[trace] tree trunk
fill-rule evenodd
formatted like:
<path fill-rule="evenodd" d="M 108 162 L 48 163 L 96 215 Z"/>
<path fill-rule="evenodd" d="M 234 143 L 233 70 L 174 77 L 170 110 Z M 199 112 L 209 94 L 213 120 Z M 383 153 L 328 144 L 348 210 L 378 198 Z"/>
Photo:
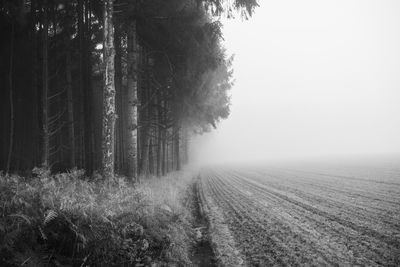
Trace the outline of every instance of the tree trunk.
<path fill-rule="evenodd" d="M 114 178 L 114 158 L 115 118 L 116 120 L 115 111 L 115 87 L 114 76 L 115 72 L 114 67 L 114 58 L 115 54 L 114 45 L 114 32 L 112 19 L 113 11 L 113 0 L 104 0 L 104 24 L 103 28 L 104 34 L 103 48 L 104 52 L 104 64 L 105 68 L 104 70 L 103 113 L 103 148 L 102 155 L 103 153 L 102 168 L 103 174 L 106 179 L 113 180 Z"/>
<path fill-rule="evenodd" d="M 73 108 L 74 104 L 73 97 L 72 78 L 71 73 L 71 57 L 70 50 L 67 50 L 66 59 L 66 69 L 67 91 L 67 102 L 68 100 L 67 106 L 68 114 L 67 112 L 68 118 L 68 130 L 69 134 L 70 156 L 70 168 L 72 168 L 76 166 L 75 152 L 75 139 L 74 118 L 74 112 Z"/>
<path fill-rule="evenodd" d="M 142 154 L 142 159 L 141 170 L 141 174 L 145 176 L 148 176 L 149 172 L 149 142 L 150 138 L 148 138 L 148 134 L 146 130 L 143 135 L 143 140 L 142 145 L 143 143 Z"/>
<path fill-rule="evenodd" d="M 171 156 L 171 160 L 170 165 L 169 172 L 175 170 L 174 163 L 175 165 L 175 150 L 173 134 L 173 130 L 171 130 L 171 135 L 170 133 L 171 139 L 169 145 L 170 145 L 170 149 L 169 149 Z"/>
<path fill-rule="evenodd" d="M 33 98 L 32 113 L 32 130 L 31 128 L 32 134 L 32 140 L 31 144 L 33 153 L 31 167 L 35 166 L 39 163 L 38 159 L 40 158 L 40 145 L 39 147 L 40 139 L 40 133 L 39 108 L 38 103 L 41 101 L 38 97 L 38 88 L 37 65 L 37 48 L 38 44 L 36 31 L 37 32 L 36 26 L 37 20 L 36 12 L 37 2 L 36 0 L 31 0 L 31 20 L 32 42 L 32 51 L 31 49 L 32 57 L 32 94 Z"/>
<path fill-rule="evenodd" d="M 149 151 L 148 155 L 149 167 L 149 172 L 150 174 L 154 174 L 154 159 L 153 142 L 153 138 L 149 138 Z"/>
<path fill-rule="evenodd" d="M 142 47 L 142 68 L 144 73 L 141 86 L 140 111 L 140 119 L 141 133 L 140 137 L 141 149 L 141 155 L 140 173 L 146 177 L 149 173 L 149 143 L 150 123 L 151 117 L 149 104 L 150 100 L 151 91 L 150 78 L 150 74 L 149 59 L 147 55 L 146 50 Z"/>
<path fill-rule="evenodd" d="M 162 143 L 161 141 L 162 137 L 161 130 L 159 127 L 157 132 L 156 149 L 156 175 L 159 176 L 161 175 L 162 169 L 161 170 L 162 166 L 161 163 L 162 159 L 161 155 L 162 149 Z"/>
<path fill-rule="evenodd" d="M 89 127 L 90 133 L 89 139 L 90 139 L 91 166 L 92 170 L 96 170 L 96 148 L 94 122 L 95 117 L 94 116 L 94 96 L 92 84 L 92 65 L 91 56 L 92 54 L 91 49 L 92 49 L 91 45 L 92 41 L 91 42 L 92 30 L 92 0 L 86 0 L 86 33 L 87 31 L 86 40 L 86 54 L 87 58 L 86 63 L 87 71 L 86 69 L 87 77 L 87 87 L 89 91 L 90 103 L 90 113 L 89 117 L 90 119 L 90 123 Z"/>
<path fill-rule="evenodd" d="M 79 146 L 78 144 L 79 150 L 79 164 L 82 169 L 85 165 L 84 158 L 85 153 L 84 132 L 85 125 L 84 124 L 84 103 L 83 74 L 83 0 L 78 0 L 77 5 L 77 18 L 78 22 L 77 26 L 78 50 L 78 56 L 79 56 L 78 60 L 79 64 L 78 73 L 78 79 L 79 97 L 78 101 L 79 105 L 79 115 L 77 119 L 79 120 Z"/>
<path fill-rule="evenodd" d="M 90 175 L 93 171 L 93 160 L 94 154 L 92 144 L 93 144 L 92 139 L 93 130 L 92 123 L 92 94 L 90 74 L 90 56 L 89 45 L 90 25 L 89 6 L 87 0 L 85 0 L 84 6 L 85 14 L 82 14 L 83 18 L 85 18 L 85 22 L 83 26 L 82 24 L 83 29 L 81 32 L 82 44 L 82 48 L 81 46 L 83 57 L 82 71 L 83 77 L 84 101 L 84 124 L 85 128 L 84 131 L 85 155 L 85 163 L 86 172 Z"/>
<path fill-rule="evenodd" d="M 121 36 L 119 28 L 115 28 L 115 39 L 114 37 L 116 54 L 115 57 L 115 77 L 116 99 L 116 109 L 117 115 L 116 126 L 115 133 L 116 131 L 115 146 L 115 163 L 116 171 L 120 174 L 125 174 L 123 169 L 125 164 L 125 160 L 123 150 L 124 152 L 124 137 L 123 133 L 125 129 L 124 130 L 123 117 L 123 108 L 122 77 L 122 59 L 121 40 Z M 114 24 L 117 25 L 117 23 Z"/>
<path fill-rule="evenodd" d="M 162 167 L 161 165 L 162 171 L 162 172 L 163 177 L 166 173 L 167 169 L 166 162 L 167 164 L 167 152 L 166 135 L 166 130 L 164 127 L 162 130 L 162 140 L 161 138 L 162 144 L 162 161 L 161 159 Z"/>
<path fill-rule="evenodd" d="M 167 122 L 167 103 L 165 99 L 161 101 L 162 117 L 162 122 L 163 126 L 162 131 L 162 175 L 166 175 L 168 167 L 168 153 L 167 134 L 167 130 L 166 126 Z"/>
<path fill-rule="evenodd" d="M 79 67 L 78 76 L 79 98 L 79 117 L 78 115 L 79 123 L 79 164 L 81 168 L 86 168 L 86 145 L 85 138 L 87 134 L 85 122 L 86 122 L 86 115 L 87 107 L 85 107 L 86 102 L 87 98 L 85 90 L 85 84 L 84 77 L 85 79 L 84 56 L 84 31 L 83 12 L 84 8 L 83 4 L 83 0 L 78 0 L 77 7 L 77 12 L 78 26 L 77 30 L 78 34 L 78 43 Z"/>
<path fill-rule="evenodd" d="M 9 173 L 13 147 L 14 137 L 14 115 L 13 84 L 13 73 L 14 41 L 14 22 L 12 22 L 11 38 L 10 45 L 10 52 L 9 73 L 9 90 L 10 112 L 10 127 L 9 146 L 7 160 L 6 173 Z"/>
<path fill-rule="evenodd" d="M 137 94 L 138 86 L 138 49 L 137 42 L 136 21 L 131 21 L 129 25 L 128 32 L 128 42 L 127 47 L 128 51 L 127 60 L 128 67 L 127 68 L 128 73 L 127 74 L 127 98 L 128 102 L 127 109 L 128 120 L 127 125 L 128 138 L 127 143 L 127 171 L 128 177 L 133 179 L 137 179 L 138 175 L 138 146 L 137 148 L 138 140 L 138 110 L 137 112 L 138 104 L 138 98 Z"/>
<path fill-rule="evenodd" d="M 188 164 L 189 160 L 189 134 L 187 130 L 187 128 L 184 133 L 184 141 L 183 148 L 184 146 L 183 151 L 184 155 L 183 156 L 184 160 L 184 164 Z"/>
<path fill-rule="evenodd" d="M 165 174 L 169 173 L 170 169 L 170 149 L 168 137 L 166 139 L 166 150 L 165 155 L 166 153 L 165 157 L 166 155 L 165 162 L 166 160 L 165 167 L 166 165 L 165 170 Z M 166 135 L 168 136 L 168 131 L 166 131 Z"/>
<path fill-rule="evenodd" d="M 47 0 L 44 0 L 43 5 L 43 15 L 42 48 L 43 57 L 42 68 L 43 68 L 42 73 L 42 118 L 43 116 L 42 123 L 43 130 L 42 157 L 42 167 L 49 168 L 49 139 L 48 102 L 48 19 Z"/>
<path fill-rule="evenodd" d="M 156 167 L 156 175 L 159 176 L 161 175 L 162 171 L 162 153 L 161 155 L 162 149 L 162 126 L 161 128 L 162 120 L 162 112 L 161 99 L 160 101 L 161 96 L 159 95 L 157 98 L 156 104 L 158 109 L 157 112 L 157 139 L 156 158 L 157 162 Z"/>
<path fill-rule="evenodd" d="M 174 133 L 175 145 L 175 160 L 176 164 L 175 166 L 177 171 L 181 170 L 181 166 L 180 151 L 180 129 L 177 125 Z"/>

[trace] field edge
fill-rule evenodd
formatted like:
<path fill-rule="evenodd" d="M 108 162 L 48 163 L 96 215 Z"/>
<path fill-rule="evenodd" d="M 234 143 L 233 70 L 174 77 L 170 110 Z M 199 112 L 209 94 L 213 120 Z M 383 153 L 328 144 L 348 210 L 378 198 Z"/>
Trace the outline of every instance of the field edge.
<path fill-rule="evenodd" d="M 199 201 L 200 213 L 206 220 L 208 224 L 208 227 L 210 242 L 216 258 L 218 266 L 247 266 L 244 258 L 236 247 L 235 241 L 226 223 L 222 212 L 213 201 L 211 196 L 208 195 L 202 186 L 201 176 L 199 175 L 195 184 L 197 197 Z"/>

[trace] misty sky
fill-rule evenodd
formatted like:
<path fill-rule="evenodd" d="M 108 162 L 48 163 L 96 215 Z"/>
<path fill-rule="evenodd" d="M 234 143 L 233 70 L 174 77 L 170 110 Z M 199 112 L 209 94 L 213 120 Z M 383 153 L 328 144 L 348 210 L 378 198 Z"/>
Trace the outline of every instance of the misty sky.
<path fill-rule="evenodd" d="M 231 90 L 232 102 L 230 118 L 220 123 L 218 129 L 195 139 L 192 145 L 195 159 L 207 162 L 245 161 L 360 154 L 400 153 L 400 1 L 336 0 L 332 1 L 260 0 L 260 5 L 252 19 L 243 22 L 239 19 L 224 22 L 225 45 L 229 53 L 235 54 L 234 69 L 235 87 Z"/>

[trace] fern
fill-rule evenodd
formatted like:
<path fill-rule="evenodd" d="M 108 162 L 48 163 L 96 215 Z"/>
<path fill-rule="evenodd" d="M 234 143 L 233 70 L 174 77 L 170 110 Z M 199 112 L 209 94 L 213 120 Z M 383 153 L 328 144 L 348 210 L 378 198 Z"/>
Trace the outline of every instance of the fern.
<path fill-rule="evenodd" d="M 27 215 L 21 214 L 12 214 L 8 215 L 9 217 L 18 218 L 22 219 L 24 221 L 29 225 L 33 224 L 32 223 L 31 220 Z"/>
<path fill-rule="evenodd" d="M 46 170 L 42 169 L 35 169 L 36 178 L 30 180 L 16 176 L 0 176 L 0 254 L 8 253 L 7 264 L 19 266 L 23 263 L 32 266 L 132 266 L 143 263 L 145 258 L 151 258 L 164 257 L 160 251 L 175 249 L 163 240 L 171 229 L 167 225 L 173 227 L 167 216 L 161 214 L 146 194 L 150 189 L 141 191 L 128 184 L 123 178 L 119 178 L 116 184 L 112 186 L 105 185 L 100 179 L 91 182 L 77 179 L 83 176 L 84 171 L 74 170 L 68 173 L 52 175 Z M 0 266 L 4 262 L 0 255 Z M 153 195 L 162 196 L 161 192 Z M 175 206 L 168 203 L 175 211 Z"/>
<path fill-rule="evenodd" d="M 19 229 L 16 229 L 8 233 L 4 236 L 3 243 L 3 247 L 8 250 L 10 250 L 14 249 L 14 245 L 18 240 L 19 236 L 21 232 Z"/>
<path fill-rule="evenodd" d="M 40 236 L 42 239 L 43 240 L 47 240 L 47 237 L 43 230 L 39 225 L 38 227 L 38 231 L 39 229 Z"/>
<path fill-rule="evenodd" d="M 51 222 L 57 218 L 58 217 L 58 213 L 53 210 L 52 211 L 51 209 L 47 211 L 47 215 L 45 215 L 45 217 L 43 221 L 43 225 L 46 226 Z"/>

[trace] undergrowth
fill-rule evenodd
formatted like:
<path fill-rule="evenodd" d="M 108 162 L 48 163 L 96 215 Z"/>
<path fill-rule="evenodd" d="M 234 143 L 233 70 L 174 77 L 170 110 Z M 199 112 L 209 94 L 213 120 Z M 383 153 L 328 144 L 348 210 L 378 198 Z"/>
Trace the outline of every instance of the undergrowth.
<path fill-rule="evenodd" d="M 0 266 L 167 266 L 187 266 L 192 265 L 188 256 L 191 242 L 190 212 L 186 206 L 185 201 L 191 180 L 190 175 L 182 173 L 175 173 L 163 178 L 150 178 L 136 186 L 132 186 L 123 178 L 118 178 L 115 184 L 111 185 L 104 183 L 100 176 L 89 181 L 79 169 L 71 172 L 51 175 L 43 169 L 35 169 L 36 178 L 26 178 L 14 175 L 8 176 L 0 174 Z"/>

